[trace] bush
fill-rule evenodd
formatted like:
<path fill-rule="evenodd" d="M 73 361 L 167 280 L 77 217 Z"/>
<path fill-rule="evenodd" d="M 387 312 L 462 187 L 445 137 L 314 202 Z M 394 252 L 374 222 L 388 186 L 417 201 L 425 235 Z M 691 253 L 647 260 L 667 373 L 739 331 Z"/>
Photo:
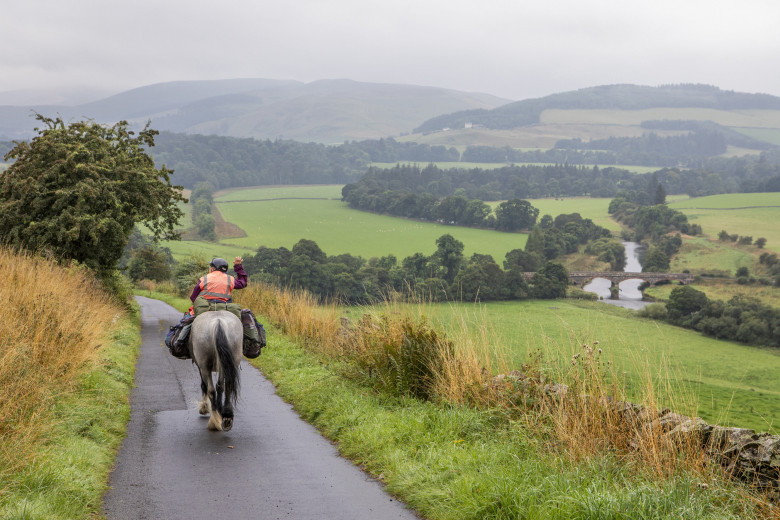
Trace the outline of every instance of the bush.
<path fill-rule="evenodd" d="M 598 300 L 598 295 L 594 293 L 586 291 L 578 287 L 574 286 L 570 286 L 567 290 L 566 298 L 574 299 L 589 300 Z"/>
<path fill-rule="evenodd" d="M 111 296 L 114 301 L 129 310 L 131 300 L 133 296 L 133 287 L 131 281 L 119 271 L 115 269 L 101 273 L 100 281 L 102 286 Z"/>
<path fill-rule="evenodd" d="M 668 315 L 666 305 L 663 303 L 658 302 L 656 303 L 652 303 L 639 310 L 637 313 L 638 316 L 651 319 L 660 320 L 665 320 Z"/>

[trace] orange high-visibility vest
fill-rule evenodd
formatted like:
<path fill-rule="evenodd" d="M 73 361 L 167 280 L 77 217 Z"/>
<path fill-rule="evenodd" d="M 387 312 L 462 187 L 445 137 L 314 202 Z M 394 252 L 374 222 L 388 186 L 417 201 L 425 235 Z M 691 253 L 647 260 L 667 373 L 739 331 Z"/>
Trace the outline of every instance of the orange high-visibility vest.
<path fill-rule="evenodd" d="M 220 271 L 214 271 L 200 278 L 199 285 L 201 291 L 200 295 L 204 296 L 208 300 L 226 301 L 231 300 L 231 293 L 235 284 L 235 278 Z"/>

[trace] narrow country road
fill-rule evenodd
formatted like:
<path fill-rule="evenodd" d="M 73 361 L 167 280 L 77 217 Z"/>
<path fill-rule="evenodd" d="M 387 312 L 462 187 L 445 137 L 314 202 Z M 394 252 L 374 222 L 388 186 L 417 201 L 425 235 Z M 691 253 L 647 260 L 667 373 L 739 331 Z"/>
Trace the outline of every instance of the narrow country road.
<path fill-rule="evenodd" d="M 339 456 L 335 448 L 275 394 L 273 385 L 244 360 L 241 365 L 241 392 L 232 431 L 215 433 L 206 429 L 207 419 L 198 415 L 197 406 L 200 396 L 200 381 L 193 363 L 171 357 L 163 343 L 168 328 L 180 319 L 181 313 L 161 301 L 137 297 L 142 310 L 142 345 L 136 373 L 136 386 L 131 393 L 131 419 L 110 480 L 111 489 L 104 495 L 103 512 L 109 520 L 252 519 L 338 519 L 415 519 L 415 514 L 383 490 L 382 485 Z"/>

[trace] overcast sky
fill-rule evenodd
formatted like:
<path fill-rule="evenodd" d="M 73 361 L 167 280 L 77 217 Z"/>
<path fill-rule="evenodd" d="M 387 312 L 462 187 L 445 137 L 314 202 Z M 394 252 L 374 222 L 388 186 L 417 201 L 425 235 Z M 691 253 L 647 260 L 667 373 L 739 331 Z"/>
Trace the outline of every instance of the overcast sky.
<path fill-rule="evenodd" d="M 518 100 L 603 84 L 629 83 L 653 86 L 672 83 L 705 83 L 732 90 L 780 95 L 780 4 L 779 0 L 536 0 L 283 0 L 3 0 L 0 15 L 0 92 L 77 88 L 117 92 L 150 84 L 179 80 L 246 78 L 292 79 L 306 82 L 322 79 L 345 78 L 369 82 L 425 85 L 492 94 Z"/>

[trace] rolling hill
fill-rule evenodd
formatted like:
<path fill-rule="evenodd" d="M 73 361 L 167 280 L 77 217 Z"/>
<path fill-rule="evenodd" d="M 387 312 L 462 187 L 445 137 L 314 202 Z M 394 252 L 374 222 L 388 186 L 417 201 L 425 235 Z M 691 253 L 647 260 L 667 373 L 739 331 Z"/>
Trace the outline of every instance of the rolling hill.
<path fill-rule="evenodd" d="M 134 89 L 95 102 L 74 106 L 0 106 L 0 141 L 32 137 L 36 121 L 31 116 L 34 111 L 52 117 L 60 114 L 65 120 L 89 118 L 105 123 L 127 120 L 140 125 L 151 119 L 153 129 L 164 131 L 268 139 L 279 138 L 330 144 L 400 135 L 407 133 L 427 119 L 441 114 L 466 109 L 497 107 L 509 101 L 488 94 L 468 93 L 439 88 L 408 85 L 366 83 L 342 79 L 317 81 L 309 83 L 263 79 L 237 79 L 210 81 L 185 81 L 157 84 Z"/>
<path fill-rule="evenodd" d="M 647 122 L 690 121 L 708 122 L 723 126 L 750 138 L 772 145 L 780 145 L 780 97 L 770 95 L 725 91 L 713 86 L 684 84 L 655 87 L 632 85 L 607 85 L 554 94 L 545 97 L 514 102 L 492 109 L 475 109 L 440 115 L 427 121 L 415 129 L 414 134 L 403 139 L 427 144 L 463 147 L 468 145 L 507 146 L 518 148 L 551 148 L 561 139 L 597 139 L 638 137 L 648 132 Z M 680 133 L 655 126 L 654 132 L 662 136 Z"/>

